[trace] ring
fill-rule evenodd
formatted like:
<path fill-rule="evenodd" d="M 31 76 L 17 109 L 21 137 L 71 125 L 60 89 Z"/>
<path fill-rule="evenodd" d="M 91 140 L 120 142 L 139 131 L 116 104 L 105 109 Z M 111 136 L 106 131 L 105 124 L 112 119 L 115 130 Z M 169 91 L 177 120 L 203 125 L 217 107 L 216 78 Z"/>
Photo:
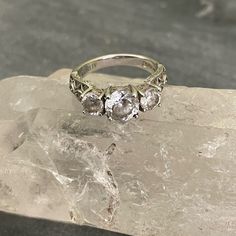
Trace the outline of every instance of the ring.
<path fill-rule="evenodd" d="M 83 113 L 88 113 L 92 115 L 102 115 L 106 114 L 111 121 L 113 119 L 121 121 L 127 121 L 134 117 L 138 118 L 139 111 L 144 112 L 150 110 L 159 105 L 160 107 L 161 93 L 165 84 L 167 81 L 166 69 L 162 64 L 155 60 L 144 56 L 131 54 L 112 54 L 103 56 L 87 61 L 73 70 L 70 75 L 69 87 L 72 93 L 75 94 L 82 103 L 84 109 Z M 150 73 L 150 74 L 141 84 L 135 85 L 129 84 L 125 86 L 109 86 L 106 88 L 99 88 L 92 84 L 92 82 L 85 80 L 87 74 L 107 67 L 111 67 L 113 66 L 127 66 L 140 68 Z"/>

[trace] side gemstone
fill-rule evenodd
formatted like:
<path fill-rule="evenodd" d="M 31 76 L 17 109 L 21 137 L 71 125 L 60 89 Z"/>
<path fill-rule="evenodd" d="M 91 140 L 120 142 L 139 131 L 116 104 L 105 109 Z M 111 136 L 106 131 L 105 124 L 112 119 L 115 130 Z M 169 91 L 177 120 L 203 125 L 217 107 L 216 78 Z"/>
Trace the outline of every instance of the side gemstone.
<path fill-rule="evenodd" d="M 84 112 L 93 115 L 100 115 L 104 114 L 104 103 L 102 99 L 96 93 L 92 92 L 88 92 L 82 99 L 81 101 L 84 108 Z"/>
<path fill-rule="evenodd" d="M 137 97 L 133 96 L 131 92 L 127 89 L 123 88 L 125 89 L 120 89 L 115 91 L 111 93 L 110 97 L 106 99 L 105 104 L 105 109 L 106 113 L 109 118 L 109 119 L 113 119 L 123 121 L 127 121 L 134 117 L 138 115 L 139 109 L 139 101 Z"/>
<path fill-rule="evenodd" d="M 155 107 L 160 104 L 161 97 L 160 94 L 156 88 L 149 87 L 144 91 L 143 95 L 140 99 L 140 106 L 143 112 L 144 111 L 151 110 Z"/>

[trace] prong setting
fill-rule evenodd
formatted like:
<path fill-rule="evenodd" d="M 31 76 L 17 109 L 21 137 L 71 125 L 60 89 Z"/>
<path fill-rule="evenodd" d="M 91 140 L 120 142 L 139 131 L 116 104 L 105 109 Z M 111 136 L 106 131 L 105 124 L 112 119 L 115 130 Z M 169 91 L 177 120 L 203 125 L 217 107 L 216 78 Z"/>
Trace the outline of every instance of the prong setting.
<path fill-rule="evenodd" d="M 129 120 L 138 114 L 139 108 L 139 102 L 138 98 L 133 96 L 132 91 L 129 90 L 130 86 L 127 87 L 121 88 L 120 88 L 111 93 L 111 95 L 105 102 L 105 107 L 106 113 L 108 117 L 116 120 L 125 121 Z"/>
<path fill-rule="evenodd" d="M 69 84 L 71 92 L 75 94 L 82 103 L 83 107 L 83 113 L 100 116 L 106 114 L 109 120 L 118 120 L 124 122 L 133 118 L 138 118 L 140 111 L 144 112 L 152 109 L 157 106 L 160 106 L 161 97 L 161 93 L 165 84 L 166 84 L 167 80 L 166 70 L 164 66 L 155 60 L 138 55 L 128 54 L 116 54 L 114 55 L 109 55 L 91 60 L 83 64 L 71 72 Z M 127 60 L 127 65 L 140 67 L 152 73 L 142 84 L 137 86 L 130 84 L 126 86 L 110 86 L 103 89 L 99 89 L 96 87 L 89 81 L 84 80 L 84 78 L 89 72 L 94 71 L 98 68 L 106 67 L 106 59 L 107 61 L 108 65 L 124 65 L 125 60 Z"/>
<path fill-rule="evenodd" d="M 106 114 L 109 120 L 119 120 L 124 122 L 129 120 L 133 117 L 138 119 L 139 111 L 145 112 L 145 111 L 152 110 L 155 106 L 160 106 L 161 94 L 162 89 L 159 85 L 153 84 L 149 82 L 136 87 L 137 86 L 130 85 L 122 87 L 109 87 L 105 89 L 97 89 L 92 86 L 87 82 L 81 83 L 79 88 L 75 86 L 74 81 L 71 81 L 71 87 L 73 91 L 77 91 L 79 94 L 79 98 L 81 101 L 84 108 L 83 113 L 88 113 L 91 115 L 100 115 Z"/>

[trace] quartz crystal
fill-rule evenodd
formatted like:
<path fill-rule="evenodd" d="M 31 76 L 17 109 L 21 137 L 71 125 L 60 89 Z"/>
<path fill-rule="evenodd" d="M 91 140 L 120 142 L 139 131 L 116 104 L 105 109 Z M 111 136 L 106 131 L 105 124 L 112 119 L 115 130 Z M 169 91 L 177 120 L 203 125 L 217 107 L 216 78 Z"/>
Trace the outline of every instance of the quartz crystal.
<path fill-rule="evenodd" d="M 47 78 L 24 76 L 5 79 L 0 82 L 0 110 L 0 210 L 31 216 L 91 225 L 132 235 L 151 235 L 232 236 L 236 233 L 236 133 L 236 91 L 169 86 L 164 89 L 162 107 L 140 114 L 140 119 L 133 119 L 124 124 L 101 117 L 90 116 L 82 113 L 83 108 L 68 88 L 68 83 L 70 70 L 60 70 Z M 126 84 L 131 83 L 128 79 L 105 75 L 93 74 L 90 80 L 100 81 L 100 85 L 114 84 L 121 81 Z"/>

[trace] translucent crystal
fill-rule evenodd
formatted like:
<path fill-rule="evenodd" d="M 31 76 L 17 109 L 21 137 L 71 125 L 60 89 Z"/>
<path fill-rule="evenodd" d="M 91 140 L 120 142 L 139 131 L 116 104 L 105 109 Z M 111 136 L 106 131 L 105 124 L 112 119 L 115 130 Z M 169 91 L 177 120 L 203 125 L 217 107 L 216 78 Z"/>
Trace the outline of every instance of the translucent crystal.
<path fill-rule="evenodd" d="M 236 143 L 236 90 L 219 90 L 170 86 L 164 89 L 162 107 L 142 114 L 138 120 L 133 119 L 124 124 L 101 117 L 96 117 L 83 114 L 81 105 L 68 88 L 69 70 L 62 70 L 47 78 L 21 76 L 0 81 L 0 93 L 2 98 L 0 104 L 0 209 L 26 215 L 93 225 L 99 227 L 135 235 L 234 235 L 236 231 L 236 163 L 235 159 Z M 94 75 L 89 79 L 99 81 L 103 84 L 120 82 L 122 78 Z M 124 78 L 122 83 L 131 82 Z"/>

